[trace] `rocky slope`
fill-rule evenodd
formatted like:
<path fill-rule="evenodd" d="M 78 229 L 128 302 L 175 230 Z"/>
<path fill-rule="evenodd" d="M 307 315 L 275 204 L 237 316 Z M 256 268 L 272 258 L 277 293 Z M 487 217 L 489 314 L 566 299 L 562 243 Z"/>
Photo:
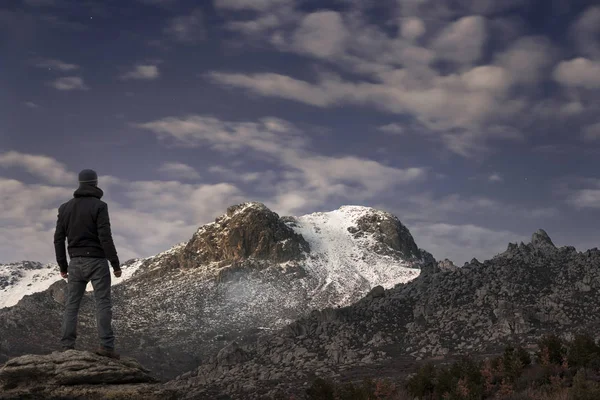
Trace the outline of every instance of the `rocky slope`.
<path fill-rule="evenodd" d="M 25 296 L 44 291 L 57 281 L 61 280 L 59 268 L 56 264 L 43 264 L 38 262 L 24 261 L 19 263 L 0 264 L 0 308 L 10 307 L 15 305 Z M 123 275 L 119 280 L 113 283 L 118 284 L 128 279 L 134 274 L 141 263 L 140 260 L 131 260 L 122 265 Z M 88 291 L 92 290 L 90 284 Z"/>
<path fill-rule="evenodd" d="M 46 400 L 59 399 L 121 399 L 140 400 L 177 399 L 175 391 L 164 389 L 148 371 L 133 359 L 114 360 L 98 356 L 92 353 L 72 350 L 64 352 L 55 352 L 44 356 L 28 355 L 12 359 L 0 368 L 0 400 L 19 399 L 42 399 Z"/>
<path fill-rule="evenodd" d="M 246 203 L 228 208 L 227 213 L 199 229 L 189 241 L 152 258 L 131 262 L 136 272 L 125 282 L 113 288 L 114 320 L 118 346 L 125 354 L 133 356 L 161 377 L 172 377 L 196 366 L 207 359 L 232 340 L 251 340 L 262 332 L 279 328 L 317 309 L 346 306 L 361 298 L 377 285 L 389 288 L 417 277 L 425 259 L 432 260 L 431 255 L 419 249 L 408 231 L 397 218 L 387 213 L 367 208 L 347 206 L 328 213 L 320 213 L 299 217 L 280 217 L 260 203 Z M 12 356 L 28 353 L 43 353 L 56 348 L 64 302 L 65 283 L 59 281 L 45 291 L 24 297 L 15 307 L 0 310 L 0 362 Z M 82 304 L 79 345 L 86 349 L 95 345 L 95 322 L 92 297 L 88 295 Z"/>
<path fill-rule="evenodd" d="M 343 377 L 398 375 L 420 359 L 445 359 L 462 354 L 494 353 L 511 342 L 529 346 L 545 333 L 557 333 L 568 337 L 578 332 L 587 332 L 598 339 L 600 335 L 600 252 L 597 248 L 579 253 L 572 247 L 556 248 L 546 233 L 541 230 L 533 234 L 531 244 L 509 244 L 507 251 L 483 263 L 475 260 L 461 268 L 450 268 L 446 265 L 430 264 L 417 279 L 388 290 L 376 287 L 367 297 L 348 307 L 316 311 L 279 331 L 263 334 L 251 343 L 231 343 L 197 369 L 171 381 L 170 387 L 184 389 L 186 398 L 202 398 L 208 388 L 219 388 L 237 398 L 257 398 L 261 395 L 299 394 L 306 383 L 316 376 Z"/>

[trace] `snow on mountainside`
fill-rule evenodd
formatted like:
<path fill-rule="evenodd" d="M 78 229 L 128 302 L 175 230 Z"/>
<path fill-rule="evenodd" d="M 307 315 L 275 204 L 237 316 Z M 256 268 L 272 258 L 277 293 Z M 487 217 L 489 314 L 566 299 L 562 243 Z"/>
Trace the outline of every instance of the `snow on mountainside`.
<path fill-rule="evenodd" d="M 323 213 L 315 213 L 297 218 L 297 222 L 289 224 L 295 231 L 303 236 L 309 244 L 311 249 L 310 254 L 304 265 L 309 272 L 322 280 L 325 286 L 333 285 L 342 290 L 346 289 L 351 293 L 350 287 L 355 283 L 368 283 L 368 289 L 380 285 L 387 289 L 392 287 L 399 283 L 405 283 L 419 276 L 420 270 L 414 268 L 414 262 L 387 255 L 378 254 L 370 250 L 378 243 L 373 234 L 366 234 L 362 237 L 356 238 L 351 232 L 352 228 L 356 227 L 359 220 L 367 215 L 372 215 L 382 220 L 391 218 L 389 214 L 366 207 L 354 206 L 344 206 L 337 210 Z M 340 303 L 345 304 L 349 298 L 344 298 Z"/>
<path fill-rule="evenodd" d="M 296 217 L 281 217 L 261 203 L 245 203 L 229 207 L 225 213 L 196 231 L 189 240 L 153 257 L 131 263 L 132 276 L 113 290 L 114 325 L 119 334 L 119 345 L 161 377 L 172 377 L 196 366 L 199 360 L 215 355 L 228 340 L 251 340 L 257 332 L 279 328 L 315 310 L 346 306 L 361 299 L 379 285 L 389 288 L 416 278 L 423 267 L 433 260 L 432 256 L 418 248 L 407 228 L 393 215 L 367 207 L 345 206 L 337 210 Z M 42 351 L 56 345 L 52 323 L 60 319 L 62 308 L 57 302 L 64 301 L 64 282 L 45 293 L 29 297 L 4 313 L 0 312 L 0 330 L 5 329 L 7 356 Z M 80 323 L 80 343 L 94 345 L 96 338 L 93 300 L 82 304 Z M 37 326 L 28 337 L 16 328 L 15 321 L 24 321 Z"/>
<path fill-rule="evenodd" d="M 50 264 L 44 265 L 40 263 L 23 261 L 24 262 L 0 265 L 0 308 L 14 306 L 24 296 L 43 291 L 47 289 L 53 283 L 60 279 L 60 273 L 57 265 Z"/>
<path fill-rule="evenodd" d="M 4 265 L 0 264 L 0 309 L 6 307 L 11 307 L 15 305 L 25 296 L 44 291 L 49 288 L 52 284 L 61 279 L 59 268 L 56 264 L 44 264 L 37 262 L 24 261 Z M 114 279 L 113 284 L 118 284 L 132 277 L 144 260 L 132 260 L 122 264 L 122 277 L 118 279 Z M 92 285 L 88 284 L 87 291 L 92 291 Z"/>

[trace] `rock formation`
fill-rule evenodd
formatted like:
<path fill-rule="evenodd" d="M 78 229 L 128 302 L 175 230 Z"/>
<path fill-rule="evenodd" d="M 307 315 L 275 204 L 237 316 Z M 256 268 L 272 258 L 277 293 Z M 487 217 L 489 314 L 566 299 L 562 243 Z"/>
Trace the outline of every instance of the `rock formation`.
<path fill-rule="evenodd" d="M 0 368 L 0 399 L 100 399 L 116 398 L 136 400 L 169 399 L 177 399 L 175 391 L 165 389 L 139 363 L 132 359 L 115 360 L 98 356 L 92 353 L 70 350 L 65 352 L 56 352 L 46 355 L 27 355 L 12 359 Z"/>
<path fill-rule="evenodd" d="M 380 376 L 386 371 L 395 377 L 408 365 L 423 359 L 449 358 L 465 354 L 495 353 L 509 344 L 532 345 L 544 334 L 555 333 L 568 338 L 577 333 L 588 333 L 600 339 L 600 252 L 596 249 L 578 253 L 573 247 L 556 248 L 545 232 L 539 231 L 532 236 L 531 244 L 509 244 L 507 251 L 483 263 L 475 260 L 461 268 L 433 268 L 413 281 L 388 290 L 374 289 L 372 293 L 351 306 L 338 309 L 332 308 L 314 312 L 278 331 L 263 334 L 252 343 L 234 346 L 237 363 L 224 363 L 218 357 L 207 360 L 200 367 L 170 383 L 174 387 L 185 387 L 190 396 L 203 393 L 209 387 L 217 387 L 235 396 L 251 399 L 263 395 L 298 394 L 304 384 L 316 376 L 347 377 L 373 376 L 373 370 Z"/>
<path fill-rule="evenodd" d="M 389 288 L 417 277 L 425 259 L 435 263 L 432 256 L 418 248 L 408 230 L 391 214 L 365 207 L 346 206 L 332 212 L 296 217 L 281 217 L 260 203 L 245 203 L 230 208 L 213 222 L 200 228 L 190 240 L 154 257 L 126 262 L 126 267 L 136 271 L 127 280 L 113 287 L 114 321 L 118 350 L 137 359 L 160 377 L 170 378 L 189 370 L 218 353 L 221 348 L 232 341 L 247 343 L 263 331 L 277 329 L 315 310 L 347 306 L 370 293 L 376 287 Z M 26 296 L 16 306 L 0 311 L 0 363 L 11 357 L 29 353 L 43 353 L 57 348 L 64 302 L 65 281 L 59 281 L 45 291 Z M 97 343 L 92 295 L 87 295 L 82 302 L 78 349 L 93 349 Z"/>

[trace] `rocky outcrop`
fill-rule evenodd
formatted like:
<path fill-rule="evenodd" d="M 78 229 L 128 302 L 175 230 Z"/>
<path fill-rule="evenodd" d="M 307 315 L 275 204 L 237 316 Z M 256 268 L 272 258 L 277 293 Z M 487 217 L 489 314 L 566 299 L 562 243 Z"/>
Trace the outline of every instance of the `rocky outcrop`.
<path fill-rule="evenodd" d="M 219 262 L 225 264 L 247 259 L 266 260 L 277 263 L 301 260 L 306 252 L 310 252 L 310 246 L 302 236 L 296 233 L 280 219 L 279 215 L 269 209 L 261 203 L 246 203 L 229 207 L 226 214 L 216 219 L 214 223 L 206 225 L 199 230 L 181 253 L 181 267 L 190 268 L 212 262 Z"/>
<path fill-rule="evenodd" d="M 64 352 L 56 352 L 46 355 L 27 355 L 12 359 L 0 368 L 0 399 L 90 399 L 125 398 L 134 400 L 139 399 L 175 399 L 175 393 L 161 387 L 156 379 L 151 376 L 148 371 L 133 359 L 125 358 L 120 361 L 98 356 L 92 353 L 71 350 Z"/>
<path fill-rule="evenodd" d="M 509 343 L 530 346 L 544 334 L 555 333 L 568 338 L 573 334 L 586 332 L 600 339 L 600 252 L 596 249 L 578 253 L 573 247 L 554 248 L 548 236 L 537 231 L 529 244 L 510 245 L 507 251 L 485 262 L 474 260 L 461 268 L 448 269 L 433 267 L 411 282 L 383 291 L 379 288 L 352 306 L 315 312 L 275 333 L 265 335 L 239 349 L 245 360 L 233 365 L 226 365 L 215 359 L 209 360 L 189 375 L 171 383 L 188 388 L 190 394 L 201 393 L 212 385 L 242 398 L 273 397 L 276 393 L 288 395 L 315 376 L 356 376 L 358 370 L 385 371 L 395 374 L 403 363 L 414 362 L 424 359 L 453 357 L 463 354 L 493 353 L 503 348 Z"/>
<path fill-rule="evenodd" d="M 387 212 L 378 211 L 376 212 L 368 213 L 361 217 L 356 222 L 356 226 L 349 229 L 356 239 L 370 234 L 375 240 L 372 249 L 377 254 L 398 256 L 408 260 L 417 260 L 421 259 L 422 255 L 412 236 L 407 227 L 403 225 L 397 217 Z"/>
<path fill-rule="evenodd" d="M 114 323 L 118 350 L 137 359 L 159 377 L 169 379 L 193 368 L 217 355 L 224 346 L 235 341 L 242 347 L 262 332 L 281 328 L 314 310 L 346 306 L 371 293 L 371 297 L 380 298 L 385 289 L 419 276 L 420 260 L 414 258 L 416 246 L 405 227 L 392 215 L 366 207 L 346 206 L 334 211 L 297 217 L 280 217 L 261 203 L 244 203 L 230 208 L 214 222 L 201 227 L 189 241 L 148 259 L 124 263 L 133 270 L 128 279 L 113 287 Z M 60 279 L 47 290 L 25 297 L 15 306 L 0 311 L 0 363 L 11 357 L 31 353 L 43 353 L 59 349 L 58 339 L 65 300 L 65 281 Z M 77 348 L 91 349 L 98 343 L 93 296 L 88 293 L 81 303 Z M 233 352 L 234 359 L 243 353 Z"/>

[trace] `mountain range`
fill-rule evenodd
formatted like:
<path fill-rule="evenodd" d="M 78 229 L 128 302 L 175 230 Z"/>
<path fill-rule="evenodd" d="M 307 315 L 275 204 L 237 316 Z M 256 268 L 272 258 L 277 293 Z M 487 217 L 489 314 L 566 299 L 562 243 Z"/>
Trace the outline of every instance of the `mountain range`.
<path fill-rule="evenodd" d="M 366 207 L 346 206 L 334 211 L 295 217 L 281 217 L 260 203 L 245 203 L 231 207 L 212 223 L 200 227 L 189 240 L 151 258 L 131 260 L 123 264 L 124 278 L 113 287 L 114 323 L 119 347 L 123 353 L 134 357 L 161 378 L 170 378 L 190 370 L 217 353 L 222 347 L 233 341 L 247 341 L 263 332 L 278 329 L 316 310 L 332 307 L 345 307 L 357 301 L 378 286 L 390 288 L 416 278 L 432 256 L 417 246 L 407 228 L 394 215 Z M 29 353 L 43 353 L 58 349 L 58 338 L 65 295 L 66 283 L 58 278 L 57 268 L 36 263 L 24 262 L 2 267 L 2 306 L 12 306 L 0 309 L 0 362 L 12 356 Z M 90 293 L 82 301 L 78 345 L 83 348 L 94 346 L 96 339 L 92 297 Z"/>

